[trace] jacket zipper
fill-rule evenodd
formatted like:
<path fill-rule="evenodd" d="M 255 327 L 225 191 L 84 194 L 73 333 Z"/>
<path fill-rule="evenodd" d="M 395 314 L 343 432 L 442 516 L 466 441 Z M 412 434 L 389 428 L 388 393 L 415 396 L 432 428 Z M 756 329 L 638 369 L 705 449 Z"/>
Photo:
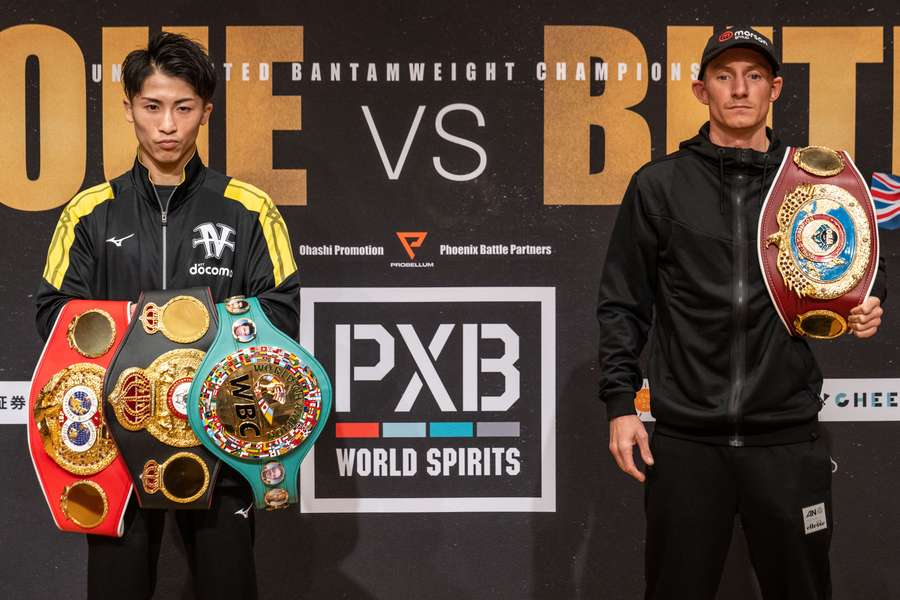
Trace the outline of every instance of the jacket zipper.
<path fill-rule="evenodd" d="M 168 207 L 171 200 L 178 188 L 177 184 L 170 193 L 165 207 L 163 206 L 155 185 L 150 182 L 160 208 L 161 218 L 162 248 L 162 290 L 167 290 L 167 284 L 166 276 L 167 256 L 166 249 L 167 243 L 167 217 Z"/>
<path fill-rule="evenodd" d="M 731 375 L 731 391 L 728 404 L 728 418 L 733 427 L 729 442 L 730 446 L 739 447 L 744 445 L 740 427 L 741 415 L 741 397 L 745 379 L 746 335 L 747 272 L 748 268 L 747 262 L 746 227 L 744 211 L 745 194 L 747 187 L 744 183 L 745 175 L 737 174 L 734 180 L 740 184 L 736 185 L 733 194 L 733 254 L 734 268 L 732 298 L 733 307 L 732 320 Z M 745 158 L 742 151 L 740 157 Z"/>

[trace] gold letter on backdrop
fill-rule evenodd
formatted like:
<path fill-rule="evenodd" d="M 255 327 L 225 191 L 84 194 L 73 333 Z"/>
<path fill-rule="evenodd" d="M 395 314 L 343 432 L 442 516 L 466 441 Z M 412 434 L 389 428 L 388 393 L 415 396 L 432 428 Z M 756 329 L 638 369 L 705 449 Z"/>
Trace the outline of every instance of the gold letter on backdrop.
<path fill-rule="evenodd" d="M 677 151 L 680 142 L 696 135 L 701 125 L 709 119 L 708 107 L 697 100 L 692 91 L 691 63 L 701 63 L 702 53 L 707 41 L 714 29 L 710 26 L 669 26 L 667 30 L 667 62 L 669 66 L 666 85 L 667 96 L 666 109 L 666 153 Z M 681 79 L 676 81 L 671 80 L 671 64 L 681 64 Z M 771 40 L 774 32 L 772 27 L 753 27 Z M 768 115 L 768 125 L 772 126 L 772 110 Z"/>
<path fill-rule="evenodd" d="M 272 77 L 265 81 L 259 78 L 259 63 L 298 62 L 303 61 L 303 28 L 291 26 L 256 27 L 252 26 L 228 26 L 226 30 L 226 61 L 234 66 L 230 81 L 226 83 L 226 112 L 227 172 L 235 177 L 248 181 L 266 191 L 275 203 L 282 205 L 306 205 L 306 169 L 273 169 L 273 130 L 297 130 L 301 128 L 301 111 L 300 98 L 291 96 L 273 96 Z M 244 63 L 249 64 L 247 81 L 242 75 Z"/>
<path fill-rule="evenodd" d="M 646 52 L 637 37 L 623 29 L 598 26 L 545 26 L 545 58 L 548 76 L 544 84 L 544 204 L 619 204 L 632 174 L 650 158 L 650 130 L 644 118 L 629 109 L 644 99 L 647 88 L 647 76 L 637 79 L 637 63 L 646 75 L 647 69 Z M 569 70 L 574 71 L 578 61 L 589 65 L 592 57 L 614 64 L 625 64 L 627 69 L 620 81 L 618 74 L 620 67 L 609 68 L 607 81 L 601 83 L 604 92 L 596 97 L 589 94 L 594 71 L 591 67 L 588 80 L 555 80 L 556 63 L 567 63 Z M 590 130 L 592 125 L 603 127 L 604 134 L 604 166 L 601 172 L 590 174 Z"/>
<path fill-rule="evenodd" d="M 77 43 L 65 32 L 50 26 L 31 24 L 12 27 L 0 32 L 0 156 L 0 202 L 14 209 L 32 211 L 47 210 L 64 204 L 79 191 L 84 179 L 86 159 L 86 89 L 84 56 Z M 36 56 L 39 64 L 40 162 L 38 179 L 32 181 L 28 177 L 26 165 L 26 128 L 25 83 L 26 61 L 30 55 Z"/>
<path fill-rule="evenodd" d="M 856 104 L 856 67 L 858 63 L 879 63 L 883 61 L 883 31 L 881 27 L 785 27 L 783 31 L 783 63 L 809 63 L 809 144 L 845 149 L 855 157 Z"/>
<path fill-rule="evenodd" d="M 135 49 L 147 47 L 149 32 L 149 27 L 103 27 L 102 31 L 103 97 L 103 156 L 104 172 L 107 179 L 111 179 L 130 169 L 135 158 L 135 152 L 137 145 L 133 125 L 126 121 L 123 106 L 124 90 L 121 80 L 114 81 L 112 75 L 113 65 L 121 66 L 128 53 Z M 164 31 L 180 33 L 206 46 L 208 36 L 207 27 L 165 27 Z M 197 139 L 198 149 L 203 160 L 208 163 L 208 127 L 202 127 Z"/>

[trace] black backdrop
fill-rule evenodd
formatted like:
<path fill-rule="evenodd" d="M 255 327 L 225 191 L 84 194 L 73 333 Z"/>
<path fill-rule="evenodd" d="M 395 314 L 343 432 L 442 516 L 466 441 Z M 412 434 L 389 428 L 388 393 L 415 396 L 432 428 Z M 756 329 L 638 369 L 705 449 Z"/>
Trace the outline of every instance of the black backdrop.
<path fill-rule="evenodd" d="M 562 26 L 598 26 L 629 31 L 667 75 L 667 38 L 673 27 L 749 23 L 773 26 L 776 45 L 795 27 L 850 27 L 863 38 L 875 30 L 883 46 L 881 61 L 857 65 L 848 74 L 834 66 L 860 45 L 834 46 L 815 68 L 798 61 L 784 66 L 786 94 L 774 107 L 774 127 L 793 145 L 839 141 L 846 115 L 831 114 L 811 124 L 812 105 L 837 105 L 855 94 L 855 156 L 861 172 L 900 170 L 895 144 L 899 120 L 895 42 L 900 13 L 894 2 L 805 5 L 529 2 L 514 5 L 479 3 L 343 3 L 249 6 L 244 3 L 81 3 L 76 9 L 40 0 L 0 6 L 0 45 L 16 25 L 37 24 L 67 33 L 84 55 L 84 133 L 60 136 L 45 116 L 81 106 L 78 94 L 60 94 L 40 76 L 52 72 L 55 50 L 36 62 L 0 54 L 4 87 L 25 92 L 25 111 L 0 105 L 9 138 L 1 172 L 0 294 L 8 342 L 0 357 L 0 380 L 27 381 L 39 352 L 32 300 L 53 226 L 72 185 L 56 184 L 49 160 L 60 145 L 77 158 L 79 135 L 84 135 L 83 187 L 104 180 L 103 143 L 113 136 L 103 117 L 103 84 L 92 82 L 92 64 L 104 63 L 104 27 L 207 27 L 210 52 L 220 68 L 241 35 L 232 26 L 302 27 L 302 42 L 275 49 L 303 62 L 304 81 L 291 81 L 292 66 L 276 64 L 271 88 L 252 87 L 259 61 L 285 38 L 264 30 L 248 41 L 251 82 L 240 81 L 238 66 L 217 93 L 209 133 L 209 164 L 270 190 L 288 224 L 305 288 L 397 288 L 390 301 L 372 306 L 304 301 L 304 323 L 316 313 L 303 341 L 334 352 L 337 325 L 380 324 L 395 340 L 396 369 L 377 382 L 352 380 L 353 400 L 362 413 L 336 414 L 333 421 L 519 422 L 516 438 L 435 440 L 435 447 L 516 447 L 521 455 L 519 474 L 424 477 L 424 450 L 432 438 L 405 442 L 336 439 L 333 424 L 323 436 L 315 466 L 315 492 L 304 490 L 304 509 L 257 514 L 257 569 L 263 598 L 637 598 L 642 590 L 642 495 L 640 486 L 619 473 L 608 455 L 605 413 L 596 400 L 594 300 L 621 180 L 598 193 L 550 198 L 543 182 L 549 170 L 565 174 L 566 151 L 548 143 L 559 127 L 545 101 L 551 85 L 584 103 L 615 90 L 616 56 L 593 57 L 610 63 L 611 81 L 588 84 L 540 82 L 535 65 L 555 52 L 545 42 L 572 37 Z M 835 464 L 833 569 L 836 598 L 900 598 L 900 579 L 894 566 L 898 546 L 896 406 L 834 414 L 827 427 Z M 35 598 L 78 598 L 84 588 L 86 545 L 81 537 L 55 531 L 28 459 L 23 425 L 0 425 L 4 516 L 0 522 L 0 596 Z M 814 347 L 828 379 L 851 379 L 832 388 L 849 393 L 898 388 L 894 375 L 900 332 L 889 306 L 883 329 L 873 341 L 842 340 Z M 668 122 L 680 117 L 665 105 L 676 83 L 651 80 L 633 110 L 649 124 L 649 152 L 641 151 L 640 131 L 620 156 L 605 152 L 603 124 L 586 134 L 588 163 L 579 175 L 588 178 L 665 154 Z M 480 395 L 500 395 L 511 382 L 464 353 L 463 326 L 474 323 L 479 358 L 501 358 L 510 348 L 485 333 L 484 323 L 507 323 L 519 341 L 519 399 L 507 413 L 461 410 L 464 364 L 475 364 Z M 458 410 L 448 417 L 426 384 L 408 414 L 392 410 L 413 374 L 425 375 L 395 326 L 410 323 L 426 348 L 440 324 L 454 325 L 444 352 L 432 360 Z M 419 479 L 339 478 L 334 448 L 372 448 L 414 447 L 419 450 Z M 190 597 L 182 551 L 171 533 L 160 564 L 159 598 Z M 469 108 L 448 113 L 445 129 L 484 148 L 485 170 L 470 181 L 451 181 L 437 174 L 433 156 L 451 173 L 469 173 L 479 165 L 478 151 L 440 137 L 434 120 L 443 106 L 469 104 L 483 115 L 483 128 Z M 720 596 L 731 599 L 757 598 L 742 538 L 736 535 Z M 362 107 L 367 105 L 391 163 L 395 164 L 419 106 L 425 110 L 398 179 L 389 179 Z M 441 255 L 441 245 L 549 246 L 551 254 Z M 383 255 L 319 256 L 299 246 L 382 247 Z M 375 365 L 378 346 L 364 339 L 351 346 L 351 366 Z M 26 175 L 47 186 L 30 193 L 10 154 L 24 138 Z M 479 64 L 477 81 L 447 81 L 450 62 Z M 897 272 L 898 237 L 882 235 L 882 250 L 891 273 Z M 406 288 L 431 288 L 439 301 L 402 304 Z M 411 259 L 396 232 L 428 232 Z M 376 63 L 378 81 L 349 81 L 351 62 L 359 62 L 362 80 L 369 62 Z M 426 62 L 426 82 L 409 82 L 408 62 Z M 273 108 L 249 89 L 296 100 Z M 384 81 L 385 63 L 400 63 L 400 82 Z M 384 500 L 418 495 L 433 501 L 404 506 Z M 307 81 L 315 61 L 321 62 L 326 81 Z M 327 81 L 331 62 L 342 63 L 342 81 Z M 485 62 L 497 62 L 497 82 L 482 77 Z M 350 499 L 338 508 L 314 496 L 318 493 Z M 1 403 L 0 422 L 25 418 Z M 275 146 L 270 166 L 265 151 L 243 152 L 241 148 Z M 442 62 L 442 81 L 433 81 L 434 62 Z M 271 168 L 295 173 L 287 184 Z M 367 303 L 368 292 L 350 290 L 352 297 Z M 333 373 L 336 354 L 322 358 Z M 471 288 L 472 300 L 450 288 Z M 508 82 L 505 62 L 516 63 Z M 514 289 L 514 301 L 496 288 Z M 284 116 L 292 126 L 271 125 Z M 828 139 L 809 139 L 814 129 Z"/>

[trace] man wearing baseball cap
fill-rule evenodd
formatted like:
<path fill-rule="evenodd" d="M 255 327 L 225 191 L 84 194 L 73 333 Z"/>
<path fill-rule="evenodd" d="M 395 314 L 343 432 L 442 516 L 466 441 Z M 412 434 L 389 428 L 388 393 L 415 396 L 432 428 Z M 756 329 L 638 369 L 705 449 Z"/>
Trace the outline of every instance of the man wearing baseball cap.
<path fill-rule="evenodd" d="M 779 61 L 771 40 L 747 26 L 717 30 L 705 46 L 693 93 L 709 110 L 709 121 L 674 153 L 645 165 L 633 176 L 619 210 L 602 276 L 597 313 L 600 327 L 600 397 L 606 403 L 610 426 L 610 450 L 622 471 L 645 483 L 647 599 L 714 599 L 737 514 L 740 518 L 765 600 L 831 599 L 829 552 L 832 527 L 830 455 L 818 427 L 822 374 L 804 338 L 789 336 L 770 299 L 755 254 L 757 224 L 761 207 L 786 148 L 766 124 L 769 106 L 782 92 Z M 870 297 L 852 311 L 848 325 L 857 338 L 874 336 L 881 322 L 885 283 L 882 264 Z M 634 398 L 644 379 L 638 359 L 649 337 L 651 341 L 647 374 L 656 424 L 652 441 L 635 412 Z M 647 467 L 645 476 L 634 464 L 635 445 Z"/>

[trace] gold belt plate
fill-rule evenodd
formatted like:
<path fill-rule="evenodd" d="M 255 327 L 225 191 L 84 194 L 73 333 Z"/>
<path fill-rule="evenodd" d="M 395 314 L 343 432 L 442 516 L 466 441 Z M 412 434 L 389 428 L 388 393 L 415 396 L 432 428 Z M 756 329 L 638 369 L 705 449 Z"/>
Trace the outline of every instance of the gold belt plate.
<path fill-rule="evenodd" d="M 140 478 L 144 491 L 149 494 L 160 492 L 168 499 L 177 503 L 190 503 L 202 497 L 209 487 L 210 473 L 204 461 L 196 455 L 190 452 L 181 451 L 173 454 L 166 459 L 162 464 L 153 459 L 148 460 L 144 465 Z"/>
<path fill-rule="evenodd" d="M 113 462 L 117 455 L 117 448 L 110 435 L 102 413 L 101 401 L 105 368 L 91 363 L 76 363 L 54 374 L 39 394 L 35 404 L 33 417 L 47 455 L 62 468 L 71 473 L 84 476 L 96 474 Z"/>
<path fill-rule="evenodd" d="M 829 177 L 839 174 L 845 167 L 844 159 L 840 153 L 830 148 L 822 146 L 808 146 L 803 148 L 798 148 L 793 155 L 793 160 L 796 165 L 803 170 L 811 174 L 823 177 Z"/>
<path fill-rule="evenodd" d="M 161 307 L 152 302 L 145 304 L 139 317 L 145 332 L 150 336 L 161 331 L 166 338 L 177 343 L 192 343 L 202 338 L 208 330 L 210 317 L 205 305 L 197 299 L 191 296 L 182 295 L 172 298 Z"/>
<path fill-rule="evenodd" d="M 93 481 L 82 480 L 65 487 L 60 496 L 60 509 L 72 522 L 81 527 L 89 529 L 100 525 L 108 514 L 109 505 L 106 493 L 100 485 Z"/>
<path fill-rule="evenodd" d="M 865 275 L 871 257 L 869 226 L 865 211 L 858 200 L 844 188 L 830 184 L 804 184 L 797 186 L 786 195 L 777 215 L 779 231 L 769 236 L 765 242 L 765 247 L 775 243 L 779 250 L 776 261 L 777 268 L 787 289 L 795 292 L 799 298 L 808 297 L 825 300 L 837 298 L 852 290 Z M 804 229 L 801 210 L 810 215 L 807 219 L 815 225 L 814 219 L 830 219 L 842 232 L 848 245 L 850 239 L 841 224 L 829 215 L 829 211 L 837 211 L 846 216 L 852 228 L 853 243 L 850 247 L 850 265 L 840 253 L 830 257 L 824 249 L 821 255 L 816 255 L 815 243 Z M 842 269 L 841 275 L 830 279 L 824 275 L 829 269 Z M 821 240 L 826 245 L 835 242 L 832 238 Z M 828 231 L 829 226 L 825 225 L 821 232 L 838 235 Z M 792 233 L 796 221 L 798 230 Z"/>
<path fill-rule="evenodd" d="M 194 376 L 206 353 L 195 349 L 175 349 L 158 356 L 146 369 L 130 368 L 122 372 L 110 397 L 118 422 L 125 428 L 132 431 L 145 430 L 166 445 L 183 448 L 201 445 L 189 424 L 186 411 L 187 399 Z"/>
<path fill-rule="evenodd" d="M 91 309 L 75 316 L 69 324 L 67 331 L 67 339 L 69 347 L 75 350 L 80 354 L 88 358 L 97 358 L 107 353 L 113 345 L 116 334 L 116 327 L 115 322 L 109 313 L 101 309 Z"/>

